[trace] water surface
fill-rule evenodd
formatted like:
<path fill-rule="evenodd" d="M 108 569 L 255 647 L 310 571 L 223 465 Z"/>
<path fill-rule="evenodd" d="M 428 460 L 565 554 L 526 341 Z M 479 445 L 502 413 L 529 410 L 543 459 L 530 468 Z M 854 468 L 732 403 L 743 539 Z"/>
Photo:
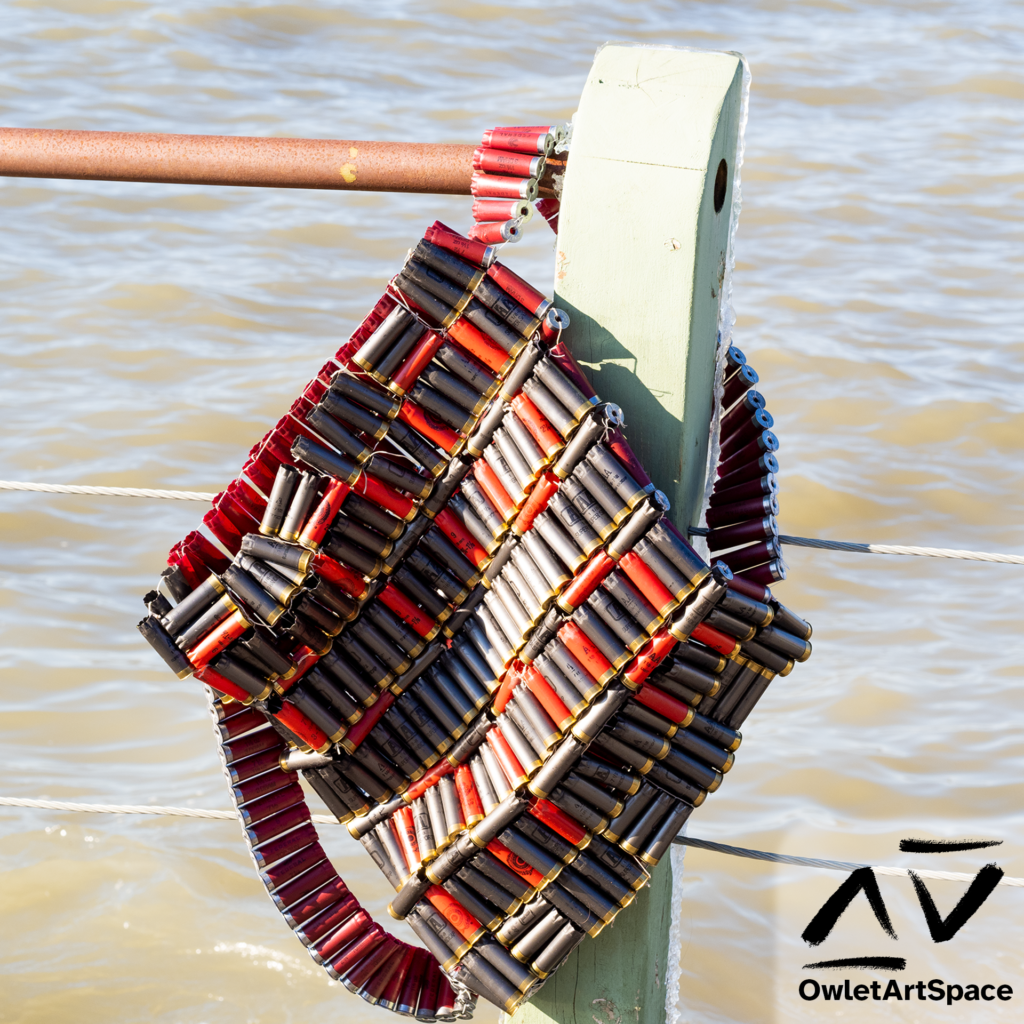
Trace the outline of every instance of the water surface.
<path fill-rule="evenodd" d="M 782 444 L 782 532 L 803 536 L 1024 552 L 1024 338 L 1021 327 L 1024 155 L 1021 5 L 1009 2 L 851 5 L 838 2 L 462 4 L 458 3 L 162 5 L 134 0 L 3 3 L 0 123 L 21 126 L 470 142 L 490 125 L 559 121 L 572 115 L 596 46 L 611 39 L 741 50 L 754 73 L 734 289 L 738 342 L 760 373 Z M 428 221 L 468 224 L 468 199 L 8 179 L 1 183 L 3 479 L 218 490 L 300 387 L 361 318 Z M 783 852 L 975 872 L 988 854 L 900 855 L 903 836 L 1003 838 L 994 858 L 1012 875 L 1023 876 L 1021 567 L 791 550 L 781 598 L 815 623 L 813 660 L 773 686 L 749 722 L 737 768 L 690 824 L 693 835 Z M 385 1019 L 316 970 L 261 891 L 232 822 L 94 816 L 0 809 L 0 1022 L 259 1022 Z M 133 628 L 167 548 L 198 521 L 197 504 L 6 493 L 0 496 L 3 794 L 224 808 L 228 804 L 200 694 L 168 676 Z M 909 882 L 881 880 L 899 942 L 886 938 L 860 902 L 813 952 L 798 935 L 843 876 L 688 852 L 683 908 L 682 1020 L 697 1022 L 1019 1020 L 1023 996 L 1021 890 L 1000 888 L 951 943 L 932 944 Z M 1011 1003 L 803 1003 L 795 991 L 809 960 L 881 954 L 906 956 L 906 979 L 1020 985 Z M 327 839 L 341 871 L 372 910 L 383 914 L 387 886 L 339 829 Z M 552 280 L 553 239 L 537 221 L 509 262 L 536 283 Z M 940 912 L 952 909 L 964 886 L 933 883 Z"/>

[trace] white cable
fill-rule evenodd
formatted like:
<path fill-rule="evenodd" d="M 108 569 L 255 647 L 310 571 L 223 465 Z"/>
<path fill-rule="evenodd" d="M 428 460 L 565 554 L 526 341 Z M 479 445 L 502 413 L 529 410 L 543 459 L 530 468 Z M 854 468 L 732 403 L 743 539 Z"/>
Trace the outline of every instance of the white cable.
<path fill-rule="evenodd" d="M 835 541 L 780 535 L 778 539 L 783 544 L 802 547 L 863 553 L 921 556 L 1017 564 L 1024 564 L 1024 556 L 951 549 L 895 545 L 888 545 Z"/>
<path fill-rule="evenodd" d="M 674 844 L 689 846 L 713 852 L 768 862 L 848 872 L 868 866 L 875 872 L 883 875 L 909 877 L 910 869 L 897 867 L 871 865 L 781 854 L 736 847 L 720 843 L 703 840 L 681 834 L 673 839 Z M 913 869 L 915 874 L 923 878 L 949 881 L 972 882 L 975 876 L 967 873 L 934 871 Z M 1024 888 L 1024 878 L 1003 876 L 998 884 Z"/>
<path fill-rule="evenodd" d="M 1024 565 L 1024 555 L 1003 554 L 950 549 L 835 541 L 780 535 L 778 540 L 786 545 L 861 553 L 922 556 Z M 0 490 L 167 499 L 211 502 L 216 495 L 208 492 L 182 491 L 157 489 L 54 484 L 0 480 Z"/>
<path fill-rule="evenodd" d="M 234 811 L 201 809 L 181 807 L 150 805 L 120 805 L 84 803 L 43 799 L 0 797 L 0 806 L 8 806 L 82 812 L 179 816 L 197 818 L 231 820 L 238 820 L 238 815 Z M 337 818 L 327 815 L 312 815 L 312 822 L 319 824 L 337 824 Z"/>
<path fill-rule="evenodd" d="M 178 816 L 210 819 L 237 820 L 237 814 L 231 811 L 152 805 L 125 805 L 99 804 L 30 798 L 0 797 L 0 806 L 6 806 L 82 812 Z M 679 834 L 673 841 L 676 844 L 690 846 L 714 852 L 769 862 L 840 871 L 850 871 L 867 866 L 879 874 L 907 877 L 910 869 L 795 856 L 736 847 Z M 967 882 L 972 881 L 974 876 L 968 873 L 915 870 L 916 874 L 923 878 Z M 319 824 L 338 824 L 337 819 L 329 815 L 312 815 L 312 822 Z M 1024 888 L 1024 879 L 1004 876 L 999 884 Z"/>
<path fill-rule="evenodd" d="M 0 481 L 0 490 L 114 496 L 202 501 L 210 502 L 215 497 L 214 493 L 139 488 L 52 484 L 28 482 Z"/>

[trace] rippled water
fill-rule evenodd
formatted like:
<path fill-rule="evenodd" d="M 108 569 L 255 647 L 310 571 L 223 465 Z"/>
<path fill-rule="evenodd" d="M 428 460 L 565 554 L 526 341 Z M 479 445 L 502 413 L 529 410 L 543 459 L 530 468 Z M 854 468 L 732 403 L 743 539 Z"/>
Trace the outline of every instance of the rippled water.
<path fill-rule="evenodd" d="M 1024 342 L 1021 329 L 1024 225 L 1024 86 L 1020 3 L 845 4 L 831 0 L 732 4 L 629 3 L 290 5 L 9 0 L 1 9 L 0 120 L 6 125 L 472 142 L 487 126 L 566 119 L 573 111 L 596 45 L 612 38 L 744 51 L 754 72 L 736 275 L 737 339 L 761 375 L 781 440 L 783 533 L 846 539 L 1024 552 Z M 468 200 L 6 179 L 0 185 L 4 441 L 2 478 L 219 490 L 256 439 L 364 313 L 423 226 L 436 217 L 465 225 Z M 773 686 L 752 719 L 737 768 L 690 824 L 693 835 L 783 852 L 973 872 L 991 855 L 906 856 L 897 851 L 903 836 L 1003 838 L 994 858 L 1010 875 L 1023 876 L 1021 567 L 789 550 L 791 577 L 778 594 L 816 624 L 813 660 Z M 231 822 L 102 817 L 0 808 L 0 1021 L 28 1022 L 383 1020 L 316 970 L 262 894 Z M 4 795 L 227 807 L 202 700 L 192 684 L 172 682 L 133 628 L 166 549 L 199 518 L 196 503 L 1 494 Z M 951 943 L 933 945 L 908 881 L 881 879 L 899 941 L 887 939 L 858 900 L 823 946 L 811 952 L 798 936 L 842 875 L 687 853 L 681 1010 L 688 1022 L 1020 1020 L 1024 893 L 1001 887 Z M 883 954 L 907 957 L 905 979 L 1021 985 L 1011 1003 L 803 1003 L 796 991 L 808 960 Z M 378 914 L 387 889 L 347 838 L 331 833 L 340 870 Z M 510 261 L 529 279 L 551 281 L 553 242 L 537 222 Z M 940 913 L 950 911 L 964 886 L 933 882 Z"/>

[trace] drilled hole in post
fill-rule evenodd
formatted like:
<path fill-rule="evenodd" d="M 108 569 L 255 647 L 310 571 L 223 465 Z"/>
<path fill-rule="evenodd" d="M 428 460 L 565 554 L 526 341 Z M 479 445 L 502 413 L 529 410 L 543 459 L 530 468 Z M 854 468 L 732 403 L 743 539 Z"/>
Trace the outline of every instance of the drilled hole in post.
<path fill-rule="evenodd" d="M 722 159 L 718 167 L 715 181 L 713 199 L 715 213 L 721 212 L 725 199 L 728 181 L 728 168 L 726 160 Z"/>

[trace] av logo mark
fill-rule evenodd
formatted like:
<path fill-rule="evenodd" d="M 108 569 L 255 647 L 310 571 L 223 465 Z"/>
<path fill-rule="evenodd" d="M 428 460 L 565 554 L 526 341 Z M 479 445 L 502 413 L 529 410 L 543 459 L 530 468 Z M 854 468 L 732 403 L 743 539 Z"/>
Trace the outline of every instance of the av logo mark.
<path fill-rule="evenodd" d="M 864 867 L 853 871 L 821 908 L 807 926 L 801 936 L 810 946 L 818 946 L 828 937 L 847 908 L 862 890 L 880 927 L 894 941 L 897 937 L 872 868 Z M 939 913 L 925 881 L 913 869 L 909 872 L 933 942 L 938 943 L 950 941 L 984 903 L 998 884 L 1004 873 L 995 863 L 988 863 L 980 870 L 954 909 L 944 919 Z M 978 849 L 999 845 L 1002 841 L 956 841 L 903 839 L 900 843 L 900 851 L 920 853 L 944 853 Z M 907 966 L 905 958 L 884 956 L 841 959 L 807 964 L 804 969 L 851 967 L 878 969 L 903 970 Z"/>

